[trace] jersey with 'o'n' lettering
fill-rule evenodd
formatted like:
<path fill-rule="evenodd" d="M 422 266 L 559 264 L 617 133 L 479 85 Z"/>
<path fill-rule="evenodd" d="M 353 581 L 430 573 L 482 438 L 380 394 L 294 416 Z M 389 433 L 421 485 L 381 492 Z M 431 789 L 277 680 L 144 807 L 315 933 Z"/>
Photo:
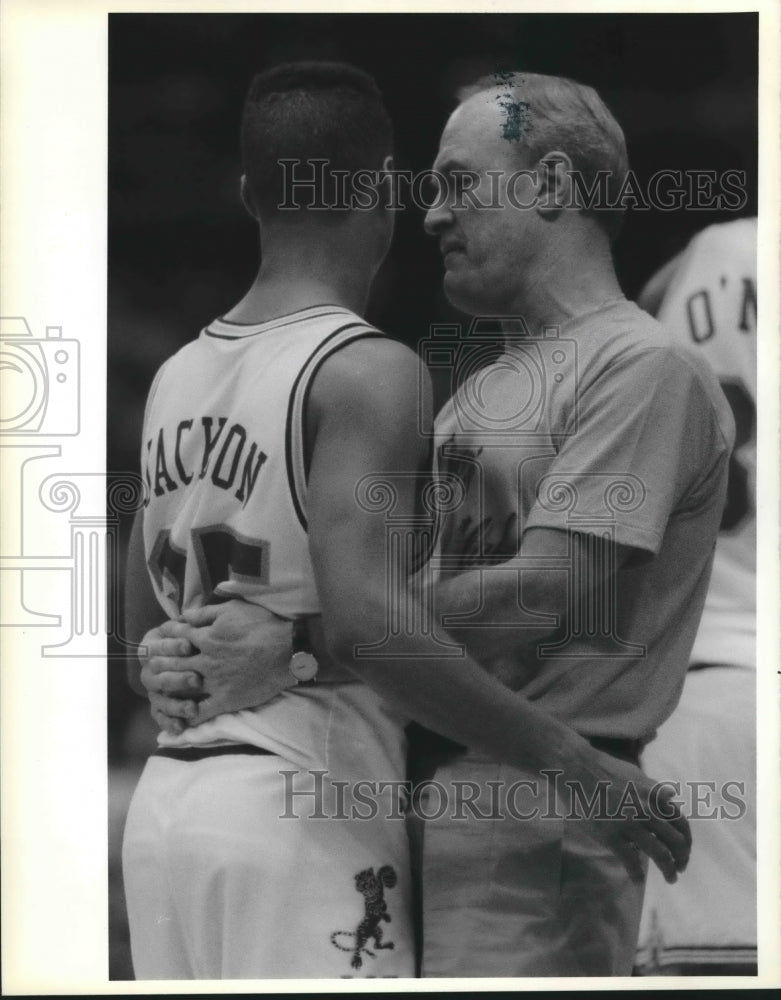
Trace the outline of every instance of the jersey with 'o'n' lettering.
<path fill-rule="evenodd" d="M 756 653 L 756 512 L 756 425 L 757 367 L 756 296 L 757 220 L 753 217 L 710 226 L 695 236 L 672 266 L 673 273 L 657 311 L 658 319 L 680 342 L 703 357 L 714 370 L 733 411 L 736 428 L 735 446 L 730 463 L 728 493 L 707 599 L 692 654 L 692 662 L 713 663 L 725 662 L 754 669 Z"/>
<path fill-rule="evenodd" d="M 308 546 L 305 405 L 314 376 L 328 356 L 361 338 L 383 336 L 346 308 L 325 305 L 306 309 L 262 324 L 244 325 L 216 319 L 162 367 L 150 392 L 144 424 L 142 464 L 150 498 L 144 513 L 144 549 L 156 596 L 169 617 L 220 599 L 237 597 L 289 618 L 317 613 L 320 608 Z M 160 734 L 159 741 L 166 746 L 235 742 L 257 744 L 303 766 L 332 765 L 349 731 L 351 747 L 346 760 L 358 759 L 365 743 L 374 773 L 384 759 L 392 776 L 402 773 L 400 723 L 371 689 L 359 682 L 291 688 L 260 708 L 223 714 L 175 736 Z"/>

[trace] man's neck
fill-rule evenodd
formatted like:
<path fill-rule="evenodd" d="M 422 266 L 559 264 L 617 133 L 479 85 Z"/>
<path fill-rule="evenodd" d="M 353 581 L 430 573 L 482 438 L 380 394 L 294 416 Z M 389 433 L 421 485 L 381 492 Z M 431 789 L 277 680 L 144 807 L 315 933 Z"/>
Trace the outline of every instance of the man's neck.
<path fill-rule="evenodd" d="M 584 240 L 577 243 L 561 240 L 552 244 L 525 269 L 520 281 L 519 293 L 513 304 L 512 314 L 522 316 L 531 334 L 538 336 L 545 326 L 561 326 L 570 320 L 597 310 L 607 303 L 622 300 L 624 296 L 616 276 L 609 248 L 602 240 L 594 244 Z"/>

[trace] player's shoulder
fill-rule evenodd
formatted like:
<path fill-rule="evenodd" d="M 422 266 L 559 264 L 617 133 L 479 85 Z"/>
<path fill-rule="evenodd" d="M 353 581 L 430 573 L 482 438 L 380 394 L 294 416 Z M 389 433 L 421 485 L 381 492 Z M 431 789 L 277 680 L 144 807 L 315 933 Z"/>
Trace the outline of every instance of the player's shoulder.
<path fill-rule="evenodd" d="M 427 371 L 416 353 L 403 343 L 368 327 L 365 335 L 348 341 L 338 350 L 329 355 L 319 367 L 312 380 L 310 399 L 315 409 L 354 409 L 356 413 L 397 410 L 399 415 L 414 411 L 415 401 L 430 397 L 430 381 Z"/>
<path fill-rule="evenodd" d="M 200 331 L 198 335 L 179 347 L 170 354 L 160 365 L 155 376 L 156 380 L 167 374 L 170 375 L 176 373 L 182 368 L 191 363 L 195 363 L 195 359 L 199 351 L 199 345 L 203 336 L 203 331 Z"/>
<path fill-rule="evenodd" d="M 708 275 L 721 273 L 725 268 L 730 271 L 746 267 L 748 273 L 752 273 L 756 267 L 757 237 L 758 228 L 757 217 L 747 217 L 711 224 L 695 234 L 678 254 L 660 268 L 649 280 L 638 297 L 638 302 L 642 308 L 654 315 L 658 314 L 666 299 L 679 293 L 688 293 L 692 284 L 706 281 Z"/>
<path fill-rule="evenodd" d="M 745 250 L 754 250 L 756 246 L 758 227 L 757 216 L 753 217 L 742 218 L 716 223 L 706 227 L 693 237 L 690 245 L 694 247 L 711 249 L 720 248 L 726 253 L 738 253 Z"/>
<path fill-rule="evenodd" d="M 757 217 L 750 217 L 715 223 L 706 227 L 691 238 L 674 273 L 670 291 L 676 290 L 688 293 L 694 285 L 728 275 L 737 270 L 745 270 L 747 274 L 756 272 L 757 235 Z"/>
<path fill-rule="evenodd" d="M 345 342 L 341 348 L 329 355 L 318 373 L 318 380 L 322 383 L 341 383 L 346 388 L 353 385 L 358 387 L 380 383 L 388 385 L 404 384 L 409 377 L 418 373 L 421 368 L 420 359 L 408 346 L 367 325 L 363 334 Z"/>

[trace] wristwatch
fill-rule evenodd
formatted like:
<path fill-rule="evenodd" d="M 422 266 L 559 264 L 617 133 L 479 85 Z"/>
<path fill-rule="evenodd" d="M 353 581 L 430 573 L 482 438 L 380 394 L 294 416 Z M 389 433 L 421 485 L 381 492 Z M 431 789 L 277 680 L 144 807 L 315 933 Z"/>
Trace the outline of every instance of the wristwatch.
<path fill-rule="evenodd" d="M 289 670 L 298 683 L 314 683 L 318 674 L 319 664 L 312 650 L 308 628 L 308 619 L 304 617 L 293 619 L 292 648 L 292 653 L 289 665 Z"/>

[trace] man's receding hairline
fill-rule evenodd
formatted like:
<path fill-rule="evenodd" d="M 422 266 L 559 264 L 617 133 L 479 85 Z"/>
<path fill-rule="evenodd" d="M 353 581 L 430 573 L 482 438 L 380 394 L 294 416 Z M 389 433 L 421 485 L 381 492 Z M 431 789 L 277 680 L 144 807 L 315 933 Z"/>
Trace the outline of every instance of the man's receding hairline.
<path fill-rule="evenodd" d="M 499 86 L 490 86 L 470 94 L 459 102 L 451 114 L 451 118 L 468 105 L 480 103 L 483 107 L 492 108 L 497 114 L 501 114 L 501 109 L 497 102 L 496 98 L 499 93 L 505 93 L 504 89 Z"/>
<path fill-rule="evenodd" d="M 467 105 L 471 104 L 473 99 L 480 98 L 487 94 L 490 94 L 491 90 L 501 88 L 488 88 L 470 95 L 469 97 L 459 103 L 450 114 L 445 125 L 444 133 L 453 121 Z M 482 106 L 491 109 L 496 117 L 501 119 L 502 110 L 495 100 L 490 98 L 482 102 Z"/>
<path fill-rule="evenodd" d="M 464 88 L 467 93 L 460 101 L 458 107 L 462 106 L 474 100 L 497 91 L 507 92 L 508 88 L 507 85 L 495 84 L 492 83 L 478 89 Z"/>

